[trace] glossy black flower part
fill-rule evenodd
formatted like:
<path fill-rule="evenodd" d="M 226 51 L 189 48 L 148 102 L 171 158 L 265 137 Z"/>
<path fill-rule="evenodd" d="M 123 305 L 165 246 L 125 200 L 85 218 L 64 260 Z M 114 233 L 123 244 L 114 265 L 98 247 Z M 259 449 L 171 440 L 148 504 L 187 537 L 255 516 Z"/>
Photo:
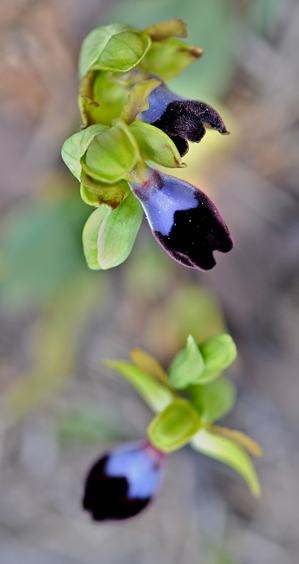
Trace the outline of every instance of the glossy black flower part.
<path fill-rule="evenodd" d="M 86 479 L 83 502 L 83 508 L 90 513 L 93 519 L 97 521 L 110 520 L 122 520 L 136 515 L 144 509 L 158 492 L 164 475 L 166 455 L 151 445 L 148 441 L 144 440 L 117 447 L 99 459 L 91 468 Z"/>
<path fill-rule="evenodd" d="M 146 167 L 143 171 L 143 182 L 138 181 L 138 176 L 134 179 L 129 179 L 130 186 L 134 194 L 141 202 L 154 236 L 170 256 L 180 263 L 186 266 L 203 270 L 211 270 L 216 263 L 213 253 L 216 250 L 225 253 L 231 250 L 233 246 L 233 241 L 227 226 L 214 204 L 202 191 L 188 183 L 176 178 Z"/>
<path fill-rule="evenodd" d="M 142 121 L 149 123 L 162 130 L 172 139 L 182 156 L 186 154 L 189 148 L 188 141 L 199 143 L 206 132 L 204 124 L 208 124 L 213 129 L 218 131 L 222 134 L 229 134 L 223 121 L 219 114 L 209 105 L 201 101 L 189 100 L 183 98 L 169 90 L 164 83 L 152 91 L 148 98 L 149 106 L 148 110 L 140 114 Z"/>

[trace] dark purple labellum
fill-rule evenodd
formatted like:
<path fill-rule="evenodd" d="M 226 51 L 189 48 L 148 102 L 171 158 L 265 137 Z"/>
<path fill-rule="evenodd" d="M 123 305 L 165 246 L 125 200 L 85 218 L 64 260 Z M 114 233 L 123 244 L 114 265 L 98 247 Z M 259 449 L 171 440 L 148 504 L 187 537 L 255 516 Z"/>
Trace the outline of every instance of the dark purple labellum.
<path fill-rule="evenodd" d="M 88 474 L 85 484 L 83 503 L 83 508 L 89 512 L 94 520 L 98 521 L 109 520 L 122 520 L 136 515 L 143 510 L 158 492 L 163 478 L 166 455 L 153 447 L 148 441 L 133 442 L 112 450 L 94 464 Z"/>
<path fill-rule="evenodd" d="M 233 243 L 229 230 L 213 202 L 201 191 L 190 184 L 181 180 L 148 168 L 146 181 L 141 184 L 129 182 L 133 192 L 142 204 L 153 233 L 155 237 L 171 257 L 185 266 L 206 270 L 212 269 L 217 264 L 212 253 L 216 250 L 225 253 L 232 249 Z"/>
<path fill-rule="evenodd" d="M 182 156 L 186 154 L 189 147 L 187 141 L 196 142 L 198 143 L 206 133 L 204 124 L 208 124 L 212 128 L 218 131 L 222 134 L 229 134 L 220 115 L 210 106 L 204 102 L 184 99 L 172 92 L 164 84 L 153 90 L 148 99 L 149 103 L 149 109 L 141 114 L 141 119 L 146 122 L 162 130 L 173 140 Z"/>

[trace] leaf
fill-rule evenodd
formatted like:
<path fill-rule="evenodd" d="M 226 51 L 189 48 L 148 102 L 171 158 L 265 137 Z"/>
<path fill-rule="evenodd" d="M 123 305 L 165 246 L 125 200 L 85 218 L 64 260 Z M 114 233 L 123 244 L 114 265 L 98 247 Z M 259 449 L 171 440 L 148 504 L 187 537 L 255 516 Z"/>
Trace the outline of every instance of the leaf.
<path fill-rule="evenodd" d="M 177 354 L 171 364 L 168 370 L 170 385 L 176 389 L 183 389 L 193 383 L 197 382 L 204 367 L 204 360 L 192 335 L 189 335 L 187 339 L 186 347 Z"/>
<path fill-rule="evenodd" d="M 130 26 L 120 23 L 117 23 L 97 28 L 90 32 L 84 40 L 82 44 L 79 60 L 79 73 L 80 77 L 85 76 L 89 70 L 100 70 L 118 72 L 128 72 L 138 65 L 144 57 L 151 44 L 151 39 L 146 33 L 140 32 L 136 29 Z"/>
<path fill-rule="evenodd" d="M 153 77 L 152 79 L 142 81 L 137 83 L 131 91 L 125 104 L 122 111 L 122 119 L 128 124 L 134 121 L 139 113 L 145 111 L 149 108 L 148 97 L 153 90 L 163 83 Z"/>
<path fill-rule="evenodd" d="M 81 161 L 82 168 L 87 175 L 100 182 L 113 184 L 124 178 L 124 177 L 133 167 L 139 155 L 138 151 L 138 147 L 134 138 L 126 124 L 119 120 L 116 124 L 111 127 L 106 129 L 95 136 L 89 145 L 85 154 Z"/>
<path fill-rule="evenodd" d="M 263 455 L 263 451 L 259 444 L 255 441 L 242 432 L 237 430 L 233 430 L 226 428 L 214 425 L 210 427 L 210 432 L 218 434 L 216 435 L 221 435 L 228 438 L 232 440 L 244 448 L 251 454 L 257 457 L 261 457 Z"/>
<path fill-rule="evenodd" d="M 99 124 L 94 125 L 86 129 L 74 134 L 63 143 L 61 154 L 62 158 L 66 165 L 72 173 L 80 182 L 81 172 L 81 165 L 80 161 L 82 157 L 86 151 L 89 145 L 94 138 L 98 133 L 107 129 L 107 126 Z"/>
<path fill-rule="evenodd" d="M 187 68 L 203 54 L 204 50 L 203 48 L 193 46 L 175 39 L 169 39 L 162 42 L 158 41 L 154 41 L 151 48 L 146 57 L 145 63 L 151 73 L 159 76 L 162 80 L 166 82 L 173 78 Z"/>
<path fill-rule="evenodd" d="M 175 400 L 169 405 L 158 415 L 152 421 L 149 426 L 147 431 L 149 439 L 154 446 L 162 451 L 169 452 L 177 449 L 187 444 L 192 436 L 197 432 L 201 425 L 200 417 L 187 400 L 181 398 Z"/>
<path fill-rule="evenodd" d="M 148 27 L 144 29 L 144 32 L 148 34 L 151 38 L 154 41 L 166 39 L 170 37 L 179 37 L 183 38 L 187 37 L 187 26 L 185 22 L 179 18 L 175 17 L 167 21 L 159 22 Z"/>
<path fill-rule="evenodd" d="M 221 376 L 216 380 L 205 385 L 192 386 L 187 392 L 191 394 L 192 400 L 192 404 L 199 412 L 203 422 L 211 422 L 223 417 L 230 412 L 235 402 L 236 396 L 236 390 L 234 384 L 225 377 Z"/>
<path fill-rule="evenodd" d="M 205 362 L 205 369 L 201 375 L 200 382 L 201 384 L 206 383 L 214 379 L 229 366 L 234 362 L 237 356 L 237 348 L 231 336 L 227 334 L 219 334 L 221 335 L 214 336 L 199 344 L 199 347 Z"/>
<path fill-rule="evenodd" d="M 143 211 L 141 205 L 131 192 L 120 205 L 114 211 L 103 204 L 93 212 L 86 223 L 83 232 L 83 247 L 86 260 L 89 267 L 94 270 L 104 269 L 105 270 L 119 265 L 129 256 L 142 221 Z"/>
<path fill-rule="evenodd" d="M 133 134 L 138 144 L 140 153 L 143 160 L 149 160 L 166 167 L 175 168 L 179 167 L 183 168 L 185 165 L 182 163 L 180 154 L 176 146 L 167 134 L 158 128 L 144 122 L 135 121 L 128 127 Z"/>
<path fill-rule="evenodd" d="M 173 395 L 171 391 L 139 367 L 131 363 L 120 360 L 106 360 L 105 365 L 109 368 L 117 372 L 123 376 L 134 388 L 153 411 L 157 413 L 165 409 L 165 407 L 173 401 Z"/>
<path fill-rule="evenodd" d="M 83 201 L 88 205 L 95 207 L 104 204 L 108 205 L 110 208 L 114 209 L 119 206 L 129 193 L 130 191 L 128 184 L 124 181 L 120 181 L 117 185 L 101 185 L 97 184 L 92 191 L 90 188 L 90 184 L 87 186 L 81 182 L 80 189 L 80 194 Z"/>
<path fill-rule="evenodd" d="M 79 406 L 72 409 L 59 418 L 57 425 L 57 433 L 59 442 L 63 447 L 76 445 L 97 444 L 119 440 L 124 437 L 122 430 L 122 424 L 121 420 L 110 412 L 97 410 L 89 405 L 84 406 Z"/>
<path fill-rule="evenodd" d="M 228 465 L 237 471 L 246 481 L 253 495 L 257 497 L 260 495 L 260 484 L 254 467 L 251 460 L 247 454 L 242 448 L 226 437 L 221 437 L 217 435 L 210 433 L 206 429 L 201 429 L 191 441 L 192 448 L 204 454 L 220 461 Z"/>
<path fill-rule="evenodd" d="M 167 386 L 169 387 L 168 377 L 166 373 L 158 361 L 152 356 L 146 352 L 140 349 L 136 348 L 131 350 L 130 355 L 134 363 L 145 372 L 149 374 L 155 378 L 159 380 Z"/>

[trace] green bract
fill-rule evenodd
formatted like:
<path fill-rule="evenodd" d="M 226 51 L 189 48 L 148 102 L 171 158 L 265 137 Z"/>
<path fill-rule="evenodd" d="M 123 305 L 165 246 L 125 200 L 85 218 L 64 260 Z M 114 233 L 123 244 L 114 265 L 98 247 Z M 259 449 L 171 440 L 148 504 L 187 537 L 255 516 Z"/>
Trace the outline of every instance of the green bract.
<path fill-rule="evenodd" d="M 79 75 L 82 77 L 87 74 L 90 70 L 101 70 L 125 73 L 130 71 L 140 63 L 146 54 L 151 44 L 151 39 L 147 34 L 139 31 L 133 27 L 121 23 L 117 23 L 97 28 L 88 34 L 82 44 L 79 61 Z"/>
<path fill-rule="evenodd" d="M 198 413 L 187 400 L 181 398 L 175 400 L 169 405 L 158 415 L 153 419 L 148 428 L 148 436 L 152 444 L 161 450 L 167 452 L 173 451 L 187 444 L 192 437 L 198 430 L 201 426 L 201 421 Z"/>
<path fill-rule="evenodd" d="M 94 270 L 105 270 L 119 265 L 127 258 L 131 251 L 137 234 L 141 224 L 143 213 L 141 205 L 133 194 L 129 194 L 123 202 L 114 210 L 104 205 L 102 205 L 94 211 L 86 222 L 83 232 L 83 247 L 86 260 L 89 267 Z"/>
<path fill-rule="evenodd" d="M 139 155 L 137 143 L 125 123 L 120 120 L 109 129 L 102 130 L 98 135 L 94 136 L 85 153 L 81 160 L 82 168 L 87 175 L 100 182 L 113 184 L 124 178 L 127 173 L 132 169 L 137 160 Z"/>
<path fill-rule="evenodd" d="M 99 133 L 107 129 L 107 125 L 97 124 L 90 127 L 73 135 L 65 141 L 62 147 L 62 153 L 61 151 L 62 158 L 67 166 L 75 177 L 80 181 L 81 175 L 81 166 L 80 161 L 94 137 Z"/>
<path fill-rule="evenodd" d="M 210 423 L 223 417 L 230 412 L 235 402 L 236 394 L 236 390 L 234 384 L 225 377 L 221 376 L 216 380 L 205 385 L 201 385 L 190 387 L 188 390 L 191 396 L 193 405 L 200 413 L 202 421 Z"/>

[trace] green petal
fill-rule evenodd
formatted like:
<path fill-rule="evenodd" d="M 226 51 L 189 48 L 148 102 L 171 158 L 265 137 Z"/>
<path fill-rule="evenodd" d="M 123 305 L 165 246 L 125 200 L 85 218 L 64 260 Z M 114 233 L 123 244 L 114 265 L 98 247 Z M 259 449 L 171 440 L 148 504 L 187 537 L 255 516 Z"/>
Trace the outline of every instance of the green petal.
<path fill-rule="evenodd" d="M 169 39 L 162 42 L 158 41 L 154 41 L 151 48 L 146 57 L 145 62 L 150 72 L 159 76 L 162 80 L 167 81 L 173 78 L 178 74 L 185 70 L 191 64 L 199 58 L 203 53 L 203 49 L 188 44 L 175 39 Z"/>
<path fill-rule="evenodd" d="M 98 133 L 103 131 L 107 129 L 107 125 L 96 124 L 73 135 L 64 142 L 61 153 L 62 158 L 66 165 L 75 177 L 80 181 L 81 173 L 81 165 L 80 161 L 82 157 L 86 151 L 89 145 L 94 138 Z"/>
<path fill-rule="evenodd" d="M 180 154 L 176 146 L 169 136 L 161 130 L 149 124 L 139 121 L 135 121 L 128 127 L 133 134 L 138 144 L 140 153 L 143 160 L 149 160 L 166 167 L 172 168 L 183 167 Z"/>
<path fill-rule="evenodd" d="M 141 205 L 131 192 L 120 205 L 114 210 L 104 205 L 101 206 L 94 211 L 86 222 L 83 232 L 83 247 L 86 260 L 89 267 L 94 270 L 105 270 L 119 265 L 129 256 L 142 221 L 143 211 Z"/>
<path fill-rule="evenodd" d="M 210 338 L 199 344 L 199 347 L 205 362 L 205 368 L 200 378 L 200 384 L 206 383 L 214 379 L 229 366 L 234 362 L 237 356 L 237 351 L 236 346 L 231 336 L 227 334 L 222 334 Z"/>
<path fill-rule="evenodd" d="M 176 355 L 169 368 L 169 380 L 173 388 L 178 389 L 183 389 L 193 383 L 197 382 L 204 368 L 204 361 L 200 351 L 192 335 L 189 335 L 187 339 L 186 347 Z"/>
<path fill-rule="evenodd" d="M 89 145 L 85 154 L 81 161 L 82 168 L 87 175 L 100 182 L 113 184 L 124 178 L 124 177 L 133 167 L 137 160 L 139 155 L 137 143 L 126 124 L 119 120 L 116 124 L 95 136 Z"/>
<path fill-rule="evenodd" d="M 191 446 L 196 450 L 204 454 L 220 461 L 228 465 L 237 471 L 246 481 L 253 495 L 257 497 L 260 495 L 260 484 L 254 467 L 250 458 L 242 448 L 229 439 L 210 433 L 206 429 L 201 429 L 191 441 Z"/>
<path fill-rule="evenodd" d="M 158 381 L 139 367 L 131 363 L 122 360 L 116 361 L 112 360 L 108 360 L 104 362 L 108 367 L 122 375 L 135 389 L 152 410 L 157 413 L 165 409 L 165 407 L 173 401 L 173 395 L 170 390 L 166 388 L 163 384 Z"/>
<path fill-rule="evenodd" d="M 148 428 L 148 436 L 152 444 L 161 450 L 167 452 L 173 451 L 187 444 L 192 436 L 197 432 L 201 425 L 201 421 L 198 413 L 192 407 L 187 400 L 181 398 L 174 401 L 162 412 L 153 419 Z"/>
<path fill-rule="evenodd" d="M 89 70 L 101 70 L 126 73 L 139 64 L 150 47 L 151 43 L 151 39 L 146 33 L 140 32 L 136 29 L 130 26 L 120 23 L 116 23 L 97 28 L 90 32 L 85 39 L 82 44 L 79 60 L 79 73 L 80 77 L 84 76 Z"/>

